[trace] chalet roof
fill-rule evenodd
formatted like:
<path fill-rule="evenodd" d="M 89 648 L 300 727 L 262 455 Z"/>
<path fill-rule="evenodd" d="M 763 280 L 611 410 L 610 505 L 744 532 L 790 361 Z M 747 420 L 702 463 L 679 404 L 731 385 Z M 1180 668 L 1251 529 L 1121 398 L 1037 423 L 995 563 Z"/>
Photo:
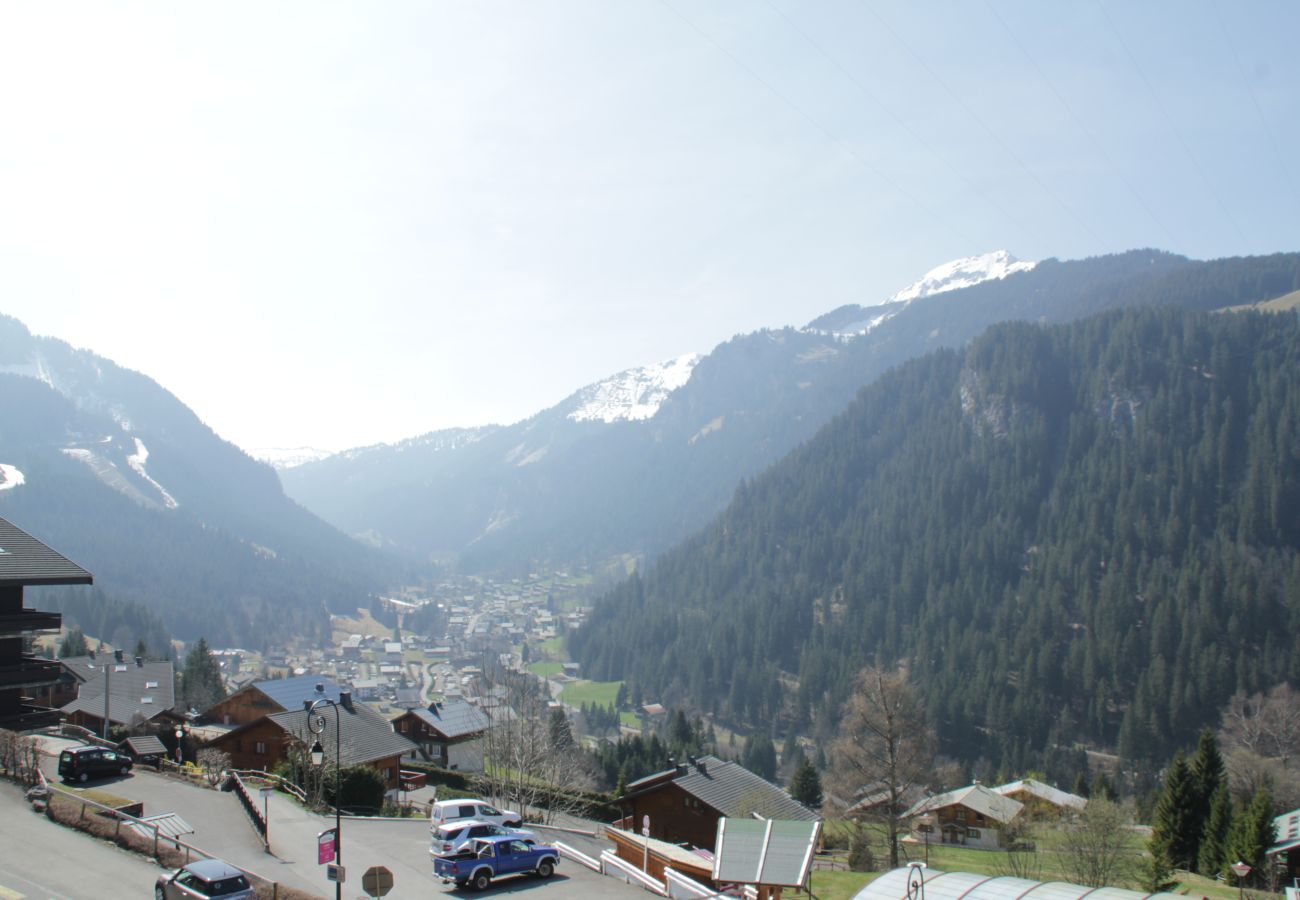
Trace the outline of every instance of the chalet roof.
<path fill-rule="evenodd" d="M 996 793 L 1007 796 L 1023 791 L 1060 808 L 1066 809 L 1083 810 L 1087 805 L 1087 799 L 1069 792 L 1064 791 L 1033 779 L 1024 779 L 1011 782 L 991 789 Z"/>
<path fill-rule="evenodd" d="M 457 738 L 485 731 L 491 724 L 487 714 L 472 704 L 462 701 L 448 701 L 425 708 L 410 710 L 412 714 L 447 738 Z"/>
<path fill-rule="evenodd" d="M 694 764 L 682 765 L 642 778 L 627 785 L 627 792 L 621 800 L 644 794 L 671 783 L 726 817 L 745 816 L 754 811 L 766 818 L 811 821 L 821 817 L 797 801 L 785 791 L 734 762 L 724 761 L 711 755 L 696 759 Z"/>
<path fill-rule="evenodd" d="M 104 717 L 105 667 L 110 670 L 107 677 L 109 697 L 108 717 L 111 722 L 130 726 L 138 718 L 148 721 L 173 710 L 176 702 L 174 671 L 171 661 L 136 663 L 132 661 L 118 663 L 110 656 L 101 656 L 96 664 L 93 676 L 79 687 L 77 698 L 62 708 L 62 712 L 70 714 L 78 712 L 99 718 Z"/>
<path fill-rule="evenodd" d="M 94 578 L 90 573 L 5 519 L 0 518 L 0 585 L 58 585 L 91 584 Z"/>
<path fill-rule="evenodd" d="M 303 708 L 303 701 L 319 699 L 321 695 L 316 692 L 316 684 L 324 685 L 324 697 L 338 702 L 341 687 L 324 676 L 308 674 L 300 676 L 254 682 L 251 686 L 257 689 L 285 710 L 301 712 Z"/>
<path fill-rule="evenodd" d="M 1274 832 L 1274 843 L 1267 849 L 1266 854 L 1270 856 L 1300 847 L 1300 808 L 1276 817 L 1273 822 Z"/>
<path fill-rule="evenodd" d="M 303 708 L 272 714 L 264 717 L 308 746 L 319 740 L 328 761 L 333 762 L 336 742 L 335 732 L 337 720 L 339 725 L 340 761 L 344 767 L 366 764 L 390 757 L 415 752 L 415 745 L 406 738 L 394 732 L 390 722 L 371 708 L 353 701 L 351 711 L 342 706 L 337 706 L 337 719 L 333 709 L 323 709 L 320 716 L 324 721 L 324 729 L 318 737 L 308 729 L 307 716 Z M 235 731 L 253 727 L 255 722 Z"/>
<path fill-rule="evenodd" d="M 959 805 L 976 812 L 1003 824 L 1007 824 L 1016 817 L 1023 808 L 1023 804 L 1013 799 L 997 793 L 979 784 L 975 784 L 928 798 L 917 803 L 904 814 L 904 818 L 935 810 Z"/>
<path fill-rule="evenodd" d="M 121 744 L 132 757 L 138 757 L 158 755 L 167 755 L 167 749 L 156 735 L 139 735 L 126 738 Z"/>

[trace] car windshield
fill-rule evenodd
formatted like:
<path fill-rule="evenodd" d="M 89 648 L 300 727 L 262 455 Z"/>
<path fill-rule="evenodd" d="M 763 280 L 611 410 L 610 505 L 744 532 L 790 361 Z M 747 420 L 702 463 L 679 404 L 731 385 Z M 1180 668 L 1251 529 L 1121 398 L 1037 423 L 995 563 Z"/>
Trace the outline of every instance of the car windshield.
<path fill-rule="evenodd" d="M 203 890 L 209 897 L 225 896 L 249 889 L 249 883 L 243 875 L 236 876 L 204 883 Z"/>

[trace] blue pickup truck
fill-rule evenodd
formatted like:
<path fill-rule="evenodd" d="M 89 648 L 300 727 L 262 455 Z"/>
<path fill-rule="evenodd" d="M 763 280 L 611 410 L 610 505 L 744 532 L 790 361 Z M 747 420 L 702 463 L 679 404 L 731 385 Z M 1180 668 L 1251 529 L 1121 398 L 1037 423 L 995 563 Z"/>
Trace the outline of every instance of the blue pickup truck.
<path fill-rule="evenodd" d="M 559 853 L 554 847 L 538 844 L 515 835 L 500 835 L 475 839 L 464 851 L 452 856 L 435 858 L 433 874 L 445 883 L 455 882 L 458 887 L 471 886 L 479 891 L 485 889 L 494 877 L 531 872 L 542 878 L 550 878 L 559 862 Z"/>

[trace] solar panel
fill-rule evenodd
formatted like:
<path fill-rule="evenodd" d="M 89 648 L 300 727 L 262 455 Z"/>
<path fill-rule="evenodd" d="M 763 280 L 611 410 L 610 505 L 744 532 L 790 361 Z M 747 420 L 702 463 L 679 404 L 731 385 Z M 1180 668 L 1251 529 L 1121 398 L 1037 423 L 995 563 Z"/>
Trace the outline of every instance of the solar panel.
<path fill-rule="evenodd" d="M 713 872 L 713 880 L 721 882 L 796 887 L 805 883 L 822 824 L 818 821 L 797 821 L 724 818 L 719 820 Z"/>

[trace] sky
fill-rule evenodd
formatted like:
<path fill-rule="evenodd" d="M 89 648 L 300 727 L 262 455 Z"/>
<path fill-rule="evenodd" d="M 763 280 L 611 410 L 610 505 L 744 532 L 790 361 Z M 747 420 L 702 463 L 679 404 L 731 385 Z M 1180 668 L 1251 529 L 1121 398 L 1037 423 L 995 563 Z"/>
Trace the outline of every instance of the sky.
<path fill-rule="evenodd" d="M 939 263 L 1002 248 L 1022 259 L 1078 258 L 1150 246 L 1197 258 L 1300 251 L 1300 3 L 1277 2 L 964 0 L 512 0 L 374 2 L 5 4 L 0 23 L 0 313 L 155 378 L 222 436 L 247 449 L 310 446 L 330 451 L 396 440 L 443 428 L 518 421 L 615 372 L 713 347 L 740 332 L 802 324 L 845 303 L 877 304 Z"/>

